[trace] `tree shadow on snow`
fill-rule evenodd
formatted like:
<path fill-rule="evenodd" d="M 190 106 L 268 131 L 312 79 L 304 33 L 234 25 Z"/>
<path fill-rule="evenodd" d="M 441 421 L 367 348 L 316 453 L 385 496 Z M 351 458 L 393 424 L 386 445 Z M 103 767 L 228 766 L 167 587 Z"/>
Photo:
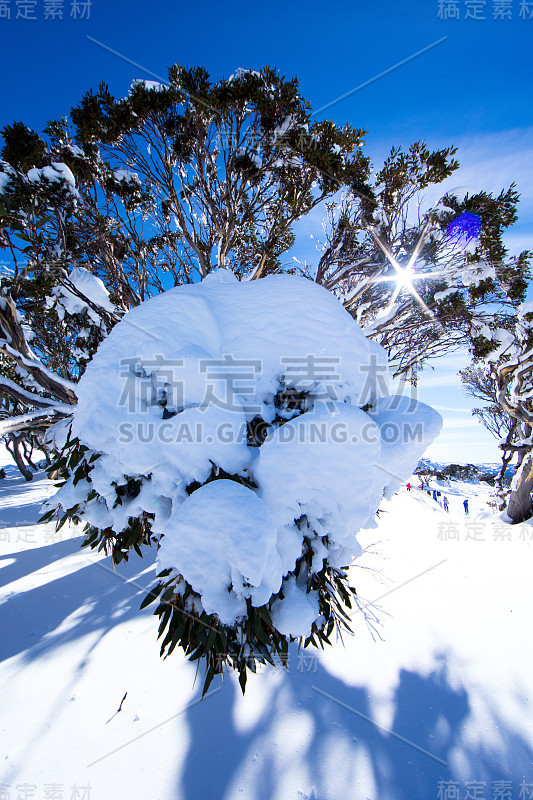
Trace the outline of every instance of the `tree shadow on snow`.
<path fill-rule="evenodd" d="M 181 800 L 232 800 L 240 795 L 250 800 L 426 800 L 439 797 L 439 781 L 487 781 L 487 796 L 491 795 L 491 781 L 513 780 L 516 796 L 522 776 L 531 781 L 532 752 L 525 741 L 495 716 L 491 731 L 492 751 L 484 750 L 463 732 L 472 712 L 468 686 L 454 688 L 448 680 L 445 655 L 440 658 L 440 669 L 428 675 L 401 669 L 393 701 L 393 719 L 384 730 L 370 721 L 376 717 L 366 688 L 335 677 L 317 661 L 316 672 L 292 647 L 288 670 L 267 671 L 252 677 L 243 702 L 237 682 L 228 678 L 221 690 L 186 710 L 190 747 L 183 763 L 179 766 L 175 796 Z M 140 602 L 154 581 L 155 550 L 120 566 L 114 575 L 109 559 L 100 560 L 91 550 L 79 551 L 80 541 L 78 537 L 0 557 L 0 578 L 8 593 L 0 608 L 0 660 L 18 655 L 28 663 L 58 647 L 95 631 L 98 641 L 115 626 L 154 612 L 151 606 L 139 612 Z M 23 581 L 27 575 L 43 584 L 26 589 Z M 82 558 L 68 563 L 80 551 Z M 71 568 L 71 572 L 63 575 L 58 570 Z M 210 693 L 219 685 L 214 681 Z"/>
<path fill-rule="evenodd" d="M 3 467 L 6 473 L 6 477 L 0 480 L 0 528 L 8 527 L 13 528 L 30 525 L 35 525 L 42 513 L 42 505 L 45 498 L 49 493 L 48 489 L 49 485 L 44 472 L 36 472 L 31 482 L 26 482 L 14 465 L 8 464 Z"/>
<path fill-rule="evenodd" d="M 0 588 L 9 584 L 67 556 L 74 554 L 80 550 L 81 537 L 74 537 L 59 542 L 0 555 Z"/>
<path fill-rule="evenodd" d="M 155 553 L 147 552 L 143 559 L 134 556 L 128 563 L 122 563 L 114 574 L 110 558 L 100 559 L 89 549 L 81 550 L 80 537 L 52 544 L 0 556 L 0 586 L 8 587 L 6 598 L 0 606 L 0 661 L 19 654 L 28 662 L 38 658 L 45 652 L 96 631 L 103 636 L 116 625 L 153 613 L 151 607 L 139 612 L 140 602 L 154 583 L 155 569 L 149 569 L 154 562 Z M 73 566 L 72 572 L 47 579 L 47 571 L 43 570 L 43 584 L 27 590 L 14 584 L 10 594 L 8 585 L 48 565 L 53 568 L 54 562 L 75 554 L 87 559 L 87 565 Z M 68 626 L 68 618 L 76 614 L 76 623 Z M 2 560 L 13 561 L 2 568 Z"/>
<path fill-rule="evenodd" d="M 376 718 L 364 686 L 349 685 L 331 675 L 319 663 L 315 673 L 290 669 L 273 689 L 265 686 L 266 702 L 258 718 L 250 724 L 239 722 L 239 687 L 232 681 L 227 681 L 222 690 L 189 711 L 191 744 L 176 796 L 188 800 L 222 800 L 242 796 L 249 800 L 279 800 L 283 798 L 302 800 L 427 800 L 439 797 L 439 782 L 460 781 L 461 798 L 465 792 L 465 780 L 485 781 L 490 795 L 493 781 L 514 780 L 516 791 L 523 776 L 530 771 L 532 754 L 525 741 L 500 725 L 501 740 L 497 753 L 461 747 L 462 729 L 471 712 L 467 688 L 453 689 L 447 680 L 445 658 L 441 670 L 426 677 L 409 670 L 401 670 L 394 700 L 394 717 L 390 728 L 379 728 L 369 720 Z M 293 652 L 293 663 L 297 664 L 298 654 Z M 254 680 L 266 680 L 264 672 Z"/>

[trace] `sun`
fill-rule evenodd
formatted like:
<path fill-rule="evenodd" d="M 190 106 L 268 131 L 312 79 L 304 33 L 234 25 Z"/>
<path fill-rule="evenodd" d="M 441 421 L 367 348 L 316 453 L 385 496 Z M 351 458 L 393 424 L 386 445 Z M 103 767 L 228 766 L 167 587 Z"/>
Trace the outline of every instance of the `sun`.
<path fill-rule="evenodd" d="M 404 270 L 402 274 L 398 274 L 395 276 L 393 276 L 393 279 L 399 287 L 407 289 L 413 288 L 412 279 L 413 281 L 414 276 L 410 275 L 407 270 Z"/>
<path fill-rule="evenodd" d="M 444 276 L 445 272 L 441 271 L 415 274 L 413 270 L 429 226 L 429 221 L 424 226 L 406 265 L 402 266 L 378 236 L 374 229 L 370 228 L 371 235 L 377 245 L 385 255 L 395 271 L 394 275 L 380 277 L 369 279 L 369 283 L 386 282 L 394 282 L 395 286 L 388 305 L 386 312 L 391 309 L 401 291 L 407 291 L 430 317 L 434 316 L 433 312 L 422 299 L 414 286 L 413 281 Z"/>

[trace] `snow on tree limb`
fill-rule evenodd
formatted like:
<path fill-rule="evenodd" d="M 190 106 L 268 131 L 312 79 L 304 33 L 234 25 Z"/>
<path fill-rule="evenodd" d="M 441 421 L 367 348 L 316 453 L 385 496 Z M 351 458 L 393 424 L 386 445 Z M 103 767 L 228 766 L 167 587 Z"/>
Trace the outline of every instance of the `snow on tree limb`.
<path fill-rule="evenodd" d="M 56 405 L 46 410 L 33 412 L 0 420 L 0 437 L 19 431 L 24 431 L 51 427 L 60 421 L 69 418 L 72 414 L 72 407 L 65 405 Z"/>
<path fill-rule="evenodd" d="M 35 406 L 38 408 L 45 408 L 57 405 L 57 401 L 52 399 L 42 397 L 25 389 L 7 377 L 0 375 L 0 393 L 7 393 L 16 400 L 29 407 Z"/>

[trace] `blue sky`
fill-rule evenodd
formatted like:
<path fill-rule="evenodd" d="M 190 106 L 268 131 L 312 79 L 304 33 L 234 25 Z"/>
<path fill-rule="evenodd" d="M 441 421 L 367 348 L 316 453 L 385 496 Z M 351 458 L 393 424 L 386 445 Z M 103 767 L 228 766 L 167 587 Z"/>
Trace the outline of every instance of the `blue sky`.
<path fill-rule="evenodd" d="M 159 0 L 155 3 L 90 1 L 54 0 L 0 0 L 0 46 L 4 63 L 0 127 L 17 119 L 41 131 L 47 120 L 66 114 L 86 90 L 104 80 L 119 97 L 125 95 L 133 78 L 165 77 L 169 64 L 203 65 L 217 78 L 230 75 L 237 67 L 275 66 L 287 77 L 298 76 L 302 93 L 315 110 L 332 103 L 320 116 L 366 128 L 368 153 L 378 162 L 392 146 L 424 138 L 430 146 L 458 145 L 462 169 L 452 177 L 453 185 L 499 191 L 515 180 L 522 195 L 520 220 L 507 239 L 514 249 L 532 248 L 533 196 L 533 135 L 530 54 L 533 37 L 533 0 L 417 0 L 364 2 L 336 0 L 327 4 L 313 0 L 255 5 L 239 2 L 225 5 L 208 1 L 198 5 Z M 418 396 L 442 409 L 446 430 L 428 453 L 436 459 L 466 461 L 496 461 L 499 454 L 493 439 L 469 416 L 470 403 L 457 387 L 456 370 L 468 362 L 460 353 L 438 363 L 425 372 Z M 299 231 L 303 238 L 310 234 L 310 223 Z M 332 102 L 363 84 L 367 84 L 338 102 Z M 56 18 L 44 17 L 54 5 Z"/>

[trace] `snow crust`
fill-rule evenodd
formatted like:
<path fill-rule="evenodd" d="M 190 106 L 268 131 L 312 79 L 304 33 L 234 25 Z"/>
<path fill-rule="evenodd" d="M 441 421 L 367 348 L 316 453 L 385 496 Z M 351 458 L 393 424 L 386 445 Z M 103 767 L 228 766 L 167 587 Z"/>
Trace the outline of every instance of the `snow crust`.
<path fill-rule="evenodd" d="M 389 397 L 386 351 L 365 337 L 358 325 L 331 293 L 307 279 L 288 275 L 271 276 L 255 281 L 239 282 L 231 272 L 220 270 L 198 284 L 177 287 L 130 311 L 104 340 L 77 387 L 79 402 L 73 422 L 73 434 L 92 450 L 102 454 L 91 473 L 92 487 L 101 495 L 83 506 L 81 516 L 93 525 L 121 530 L 144 511 L 154 515 L 152 530 L 161 539 L 157 566 L 182 576 L 200 596 L 203 607 L 229 625 L 245 616 L 247 600 L 260 607 L 281 590 L 285 596 L 274 603 L 280 630 L 294 636 L 308 635 L 319 615 L 317 602 L 292 582 L 292 572 L 305 547 L 304 536 L 313 550 L 312 571 L 320 571 L 325 561 L 341 569 L 362 552 L 355 535 L 361 527 L 372 525 L 380 500 L 409 476 L 420 455 L 440 430 L 442 418 L 429 407 L 405 398 Z M 138 495 L 115 506 L 114 482 L 124 484 L 127 476 L 142 476 L 142 487 Z M 261 447 L 248 445 L 247 423 L 260 418 L 269 433 Z M 304 413 L 279 404 L 276 397 L 291 390 L 306 394 Z M 53 500 L 68 509 L 84 490 L 66 483 Z"/>
<path fill-rule="evenodd" d="M 319 615 L 317 592 L 308 593 L 298 586 L 295 577 L 290 577 L 284 585 L 284 599 L 273 601 L 271 616 L 274 626 L 283 634 L 298 637 L 306 637 L 310 635 L 312 625 Z"/>
<path fill-rule="evenodd" d="M 389 500 L 399 488 L 401 484 L 414 470 L 420 458 L 430 442 L 436 438 L 442 429 L 442 416 L 431 407 L 408 396 L 396 395 L 377 399 L 375 407 L 368 412 L 380 429 L 381 459 L 379 469 L 384 475 L 384 496 Z"/>

